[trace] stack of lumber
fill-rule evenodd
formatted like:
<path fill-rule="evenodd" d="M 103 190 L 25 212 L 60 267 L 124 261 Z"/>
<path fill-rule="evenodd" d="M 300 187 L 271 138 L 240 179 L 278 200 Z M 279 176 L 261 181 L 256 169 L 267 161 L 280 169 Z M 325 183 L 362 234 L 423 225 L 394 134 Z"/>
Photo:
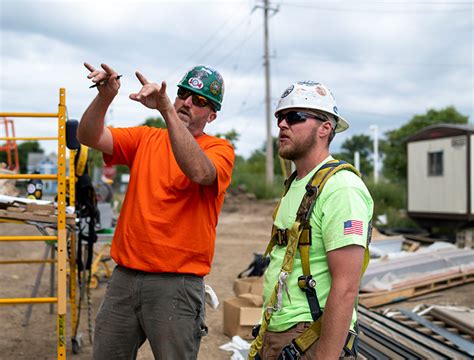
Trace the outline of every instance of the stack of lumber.
<path fill-rule="evenodd" d="M 0 195 L 0 219 L 22 221 L 26 222 L 57 223 L 57 212 L 56 205 L 51 202 L 30 200 L 26 199 Z M 75 214 L 66 214 L 66 223 L 69 225 L 75 225 Z"/>
<path fill-rule="evenodd" d="M 461 333 L 459 329 L 452 330 L 453 326 L 449 324 L 448 328 L 441 326 L 439 322 L 436 323 L 413 312 L 405 310 L 398 310 L 397 315 L 392 318 L 360 306 L 359 311 L 359 321 L 360 337 L 359 348 L 360 358 L 373 359 L 444 359 L 448 358 L 455 359 L 471 359 L 474 355 L 474 347 L 471 334 Z"/>

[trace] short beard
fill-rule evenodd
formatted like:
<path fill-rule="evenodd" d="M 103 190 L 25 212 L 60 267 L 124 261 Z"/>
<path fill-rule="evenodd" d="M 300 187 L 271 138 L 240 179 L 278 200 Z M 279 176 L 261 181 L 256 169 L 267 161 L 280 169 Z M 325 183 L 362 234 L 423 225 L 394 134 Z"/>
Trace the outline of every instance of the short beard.
<path fill-rule="evenodd" d="M 298 160 L 306 156 L 307 153 L 310 152 L 313 147 L 316 146 L 316 136 L 317 128 L 315 128 L 307 138 L 300 142 L 295 143 L 293 147 L 286 148 L 279 148 L 279 156 L 284 159 L 293 161 Z"/>
<path fill-rule="evenodd" d="M 305 153 L 306 152 L 301 150 L 303 149 L 294 148 L 288 149 L 281 149 L 280 147 L 279 152 L 279 156 L 284 159 L 293 161 L 301 158 L 304 157 Z"/>

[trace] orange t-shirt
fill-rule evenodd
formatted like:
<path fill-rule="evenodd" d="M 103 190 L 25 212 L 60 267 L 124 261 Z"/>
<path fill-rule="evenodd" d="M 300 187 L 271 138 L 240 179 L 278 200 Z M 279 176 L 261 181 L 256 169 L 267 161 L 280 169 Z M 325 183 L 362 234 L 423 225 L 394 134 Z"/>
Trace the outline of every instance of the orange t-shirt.
<path fill-rule="evenodd" d="M 195 138 L 197 142 L 214 165 L 217 172 L 217 180 L 213 186 L 203 186 L 193 182 L 182 172 L 175 159 L 167 130 L 142 126 L 129 128 L 110 128 L 113 136 L 113 156 L 104 154 L 104 160 L 108 165 L 123 164 L 130 168 L 130 179 L 127 192 L 122 207 L 111 248 L 111 256 L 119 264 L 126 267 L 148 272 L 187 273 L 203 276 L 209 273 L 214 253 L 216 228 L 219 213 L 223 203 L 225 192 L 231 181 L 231 175 L 235 156 L 231 144 L 227 141 L 204 134 Z"/>

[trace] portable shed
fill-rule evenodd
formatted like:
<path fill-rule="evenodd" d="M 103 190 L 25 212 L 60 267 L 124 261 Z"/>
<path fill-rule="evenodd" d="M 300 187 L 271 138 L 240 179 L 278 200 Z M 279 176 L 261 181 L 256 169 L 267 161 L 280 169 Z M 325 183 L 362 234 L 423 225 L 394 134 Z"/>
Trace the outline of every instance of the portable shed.
<path fill-rule="evenodd" d="M 408 139 L 407 145 L 408 167 L 408 215 L 426 229 L 436 226 L 448 226 L 461 227 L 474 224 L 474 125 L 437 124 L 423 129 Z"/>

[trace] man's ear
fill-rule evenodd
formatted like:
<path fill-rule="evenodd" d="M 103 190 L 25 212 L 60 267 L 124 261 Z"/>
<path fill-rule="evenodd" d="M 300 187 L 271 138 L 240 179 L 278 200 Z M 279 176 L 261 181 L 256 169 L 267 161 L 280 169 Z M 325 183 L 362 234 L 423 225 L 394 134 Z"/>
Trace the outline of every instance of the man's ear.
<path fill-rule="evenodd" d="M 321 135 L 324 137 L 328 135 L 330 135 L 333 130 L 332 126 L 330 121 L 325 121 L 327 122 L 323 122 L 320 127 Z"/>
<path fill-rule="evenodd" d="M 210 122 L 214 121 L 217 117 L 216 111 L 215 113 L 214 111 L 210 113 L 208 117 L 207 123 L 212 123 Z"/>

